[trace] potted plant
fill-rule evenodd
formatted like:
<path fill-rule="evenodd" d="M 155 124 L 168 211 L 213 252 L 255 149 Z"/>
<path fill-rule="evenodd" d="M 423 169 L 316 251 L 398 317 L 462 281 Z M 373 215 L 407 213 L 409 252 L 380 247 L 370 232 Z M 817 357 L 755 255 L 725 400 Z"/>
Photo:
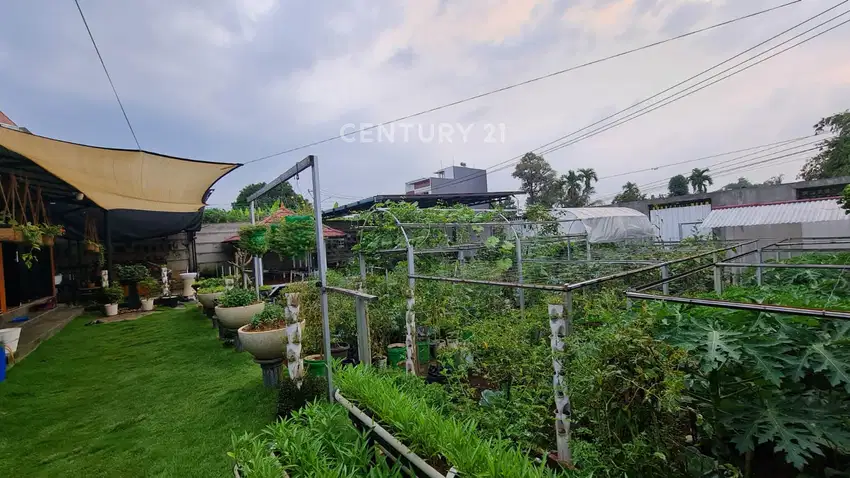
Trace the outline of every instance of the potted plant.
<path fill-rule="evenodd" d="M 100 253 L 102 249 L 102 245 L 97 242 L 93 240 L 86 240 L 85 243 L 85 247 L 86 251 L 96 253 Z"/>
<path fill-rule="evenodd" d="M 55 238 L 57 237 L 64 236 L 65 230 L 63 226 L 61 225 L 41 224 L 40 227 L 42 235 L 42 239 L 43 245 L 48 246 L 53 246 L 55 243 Z"/>
<path fill-rule="evenodd" d="M 35 253 L 40 252 L 43 239 L 42 232 L 40 226 L 28 222 L 22 225 L 12 221 L 12 228 L 15 234 L 14 241 L 28 244 L 31 248 L 26 252 L 22 253 L 20 257 L 28 269 L 32 267 L 33 262 L 38 262 Z"/>
<path fill-rule="evenodd" d="M 141 297 L 141 309 L 144 311 L 152 311 L 154 307 L 155 296 L 159 294 L 160 290 L 160 283 L 156 281 L 153 277 L 148 276 L 138 283 L 139 294 Z"/>
<path fill-rule="evenodd" d="M 277 304 L 266 304 L 262 311 L 252 317 L 251 322 L 238 329 L 238 334 L 242 347 L 258 360 L 270 360 L 284 357 L 284 342 L 286 338 L 286 320 L 284 308 Z"/>
<path fill-rule="evenodd" d="M 212 309 L 216 307 L 216 302 L 224 293 L 226 289 L 224 285 L 206 285 L 197 289 L 197 297 L 199 301 L 205 309 Z"/>
<path fill-rule="evenodd" d="M 113 283 L 108 287 L 104 288 L 102 291 L 102 303 L 103 301 L 106 317 L 114 316 L 118 314 L 118 305 L 124 297 L 123 290 L 118 283 Z"/>
<path fill-rule="evenodd" d="M 269 247 L 267 239 L 267 234 L 269 230 L 268 226 L 264 224 L 258 224 L 241 227 L 239 233 L 240 239 L 238 245 L 239 248 L 253 256 L 262 257 L 267 252 Z"/>
<path fill-rule="evenodd" d="M 254 292 L 248 289 L 234 288 L 223 293 L 219 299 L 219 303 L 215 308 L 215 313 L 222 328 L 235 330 L 249 323 L 253 317 L 261 312 L 265 308 L 265 303 L 258 301 Z"/>
<path fill-rule="evenodd" d="M 331 344 L 331 356 L 334 358 L 343 359 L 343 360 L 347 358 L 350 349 L 350 345 L 345 342 L 335 342 Z"/>
<path fill-rule="evenodd" d="M 150 271 L 143 265 L 137 263 L 132 265 L 120 265 L 116 266 L 116 274 L 121 284 L 128 286 L 128 296 L 127 307 L 134 309 L 141 307 L 141 303 L 138 288 L 138 284 L 150 276 Z"/>

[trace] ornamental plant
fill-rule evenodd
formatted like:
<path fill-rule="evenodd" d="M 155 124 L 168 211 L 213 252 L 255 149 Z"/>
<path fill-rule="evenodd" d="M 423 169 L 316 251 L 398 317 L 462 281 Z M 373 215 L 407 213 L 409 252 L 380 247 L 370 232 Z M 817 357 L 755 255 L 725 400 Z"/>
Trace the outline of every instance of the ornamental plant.
<path fill-rule="evenodd" d="M 38 226 L 41 230 L 43 236 L 53 237 L 57 237 L 64 236 L 65 232 L 65 228 L 61 225 L 42 224 Z"/>
<path fill-rule="evenodd" d="M 149 270 L 144 265 L 138 264 L 134 264 L 130 265 L 116 265 L 116 275 L 120 281 L 130 282 L 134 282 L 138 283 L 151 276 L 150 275 Z"/>
<path fill-rule="evenodd" d="M 41 249 L 42 241 L 42 231 L 40 225 L 35 225 L 29 222 L 23 225 L 19 224 L 12 220 L 13 229 L 22 235 L 24 242 L 30 246 L 29 250 L 21 255 L 21 259 L 29 270 L 32 266 L 32 264 L 38 260 L 36 255 Z"/>
<path fill-rule="evenodd" d="M 200 287 L 197 291 L 198 294 L 209 294 L 222 292 L 226 292 L 226 287 L 222 285 L 210 285 L 208 286 Z"/>
<path fill-rule="evenodd" d="M 286 326 L 285 313 L 284 308 L 277 304 L 267 304 L 264 308 L 262 312 L 254 315 L 247 330 L 252 331 L 264 331 L 280 329 Z"/>
<path fill-rule="evenodd" d="M 262 256 L 269 250 L 268 237 L 269 227 L 264 224 L 257 224 L 241 227 L 239 233 L 240 239 L 238 243 L 238 247 L 253 256 Z"/>
<path fill-rule="evenodd" d="M 161 293 L 161 289 L 162 283 L 156 280 L 152 277 L 148 276 L 138 283 L 139 292 L 142 298 L 149 299 L 155 297 Z"/>
<path fill-rule="evenodd" d="M 276 253 L 282 258 L 297 257 L 301 257 L 315 249 L 315 240 L 314 221 L 311 217 L 297 218 L 290 216 L 285 218 L 279 224 L 272 228 L 271 236 L 269 240 L 269 250 Z"/>
<path fill-rule="evenodd" d="M 109 286 L 102 290 L 101 299 L 104 304 L 115 304 L 119 303 L 123 300 L 124 296 L 123 290 L 119 284 L 114 282 Z"/>
<path fill-rule="evenodd" d="M 225 308 L 245 307 L 254 304 L 258 302 L 255 293 L 247 289 L 239 288 L 234 288 L 225 292 L 219 300 L 219 306 Z"/>

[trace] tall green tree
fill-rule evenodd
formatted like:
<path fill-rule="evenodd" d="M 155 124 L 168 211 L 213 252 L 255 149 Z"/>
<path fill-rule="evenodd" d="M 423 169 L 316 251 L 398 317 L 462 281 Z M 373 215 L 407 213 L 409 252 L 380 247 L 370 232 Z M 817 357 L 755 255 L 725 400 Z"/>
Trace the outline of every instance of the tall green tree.
<path fill-rule="evenodd" d="M 703 193 L 707 192 L 707 187 L 713 184 L 713 179 L 708 175 L 709 169 L 708 168 L 702 169 L 698 168 L 694 168 L 689 176 L 688 180 L 692 188 L 695 193 Z"/>
<path fill-rule="evenodd" d="M 762 185 L 769 186 L 781 185 L 783 181 L 784 175 L 780 174 L 772 177 L 762 183 Z"/>
<path fill-rule="evenodd" d="M 668 189 L 670 196 L 683 196 L 688 195 L 689 191 L 688 186 L 688 179 L 684 175 L 678 174 L 680 175 L 673 176 L 669 181 L 668 185 Z"/>
<path fill-rule="evenodd" d="M 543 157 L 531 152 L 524 154 L 511 175 L 521 181 L 521 190 L 527 194 L 527 205 L 539 204 L 547 207 L 553 206 L 558 200 L 561 194 L 561 185 L 555 171 Z"/>
<path fill-rule="evenodd" d="M 638 201 L 646 199 L 646 195 L 641 193 L 639 189 L 638 185 L 632 182 L 627 182 L 622 188 L 622 192 L 616 195 L 613 200 L 614 204 L 633 201 Z"/>
<path fill-rule="evenodd" d="M 588 197 L 595 191 L 592 183 L 598 182 L 598 178 L 597 174 L 593 168 L 580 168 L 577 172 L 578 179 L 582 181 L 583 185 L 583 189 L 582 194 Z"/>
<path fill-rule="evenodd" d="M 813 180 L 850 175 L 850 111 L 846 111 L 821 119 L 814 127 L 816 135 L 828 132 L 836 135 L 819 143 L 820 151 L 817 155 L 807 161 L 802 168 L 799 177 L 805 180 Z"/>
<path fill-rule="evenodd" d="M 563 207 L 580 207 L 584 205 L 582 199 L 583 182 L 575 171 L 571 170 L 566 175 L 562 175 L 561 179 L 563 184 L 563 191 L 564 195 L 560 202 Z"/>
<path fill-rule="evenodd" d="M 283 182 L 255 201 L 255 207 L 267 208 L 279 200 L 283 206 L 294 210 L 303 207 L 307 202 L 301 195 L 296 193 L 288 182 Z M 264 182 L 260 182 L 247 185 L 241 189 L 235 201 L 230 204 L 233 209 L 249 207 L 248 197 L 260 190 L 267 184 Z"/>
<path fill-rule="evenodd" d="M 749 180 L 744 177 L 739 177 L 736 182 L 730 183 L 724 186 L 721 190 L 733 190 L 737 189 L 750 188 L 754 186 Z"/>

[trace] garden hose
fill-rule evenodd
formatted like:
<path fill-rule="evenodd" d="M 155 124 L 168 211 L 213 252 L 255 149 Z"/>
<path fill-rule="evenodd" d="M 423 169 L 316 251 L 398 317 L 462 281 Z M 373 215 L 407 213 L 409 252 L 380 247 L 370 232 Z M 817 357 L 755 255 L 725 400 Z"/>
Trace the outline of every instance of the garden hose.
<path fill-rule="evenodd" d="M 11 359 L 11 363 L 15 364 L 15 359 L 14 352 L 9 345 L 4 345 L 4 348 L 9 351 L 9 354 Z"/>

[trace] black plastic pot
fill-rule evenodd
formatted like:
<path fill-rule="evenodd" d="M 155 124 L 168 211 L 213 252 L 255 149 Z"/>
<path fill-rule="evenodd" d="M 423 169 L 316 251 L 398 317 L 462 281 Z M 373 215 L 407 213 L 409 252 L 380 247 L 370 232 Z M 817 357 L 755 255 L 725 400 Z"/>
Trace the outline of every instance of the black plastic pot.
<path fill-rule="evenodd" d="M 141 300 L 139 294 L 138 287 L 138 283 L 135 281 L 121 281 L 121 285 L 126 285 L 128 288 L 128 294 L 127 299 L 124 305 L 126 308 L 133 309 L 137 309 L 141 308 Z"/>
<path fill-rule="evenodd" d="M 179 296 L 171 296 L 169 297 L 162 297 L 155 300 L 155 305 L 159 306 L 170 307 L 177 307 L 179 303 Z"/>
<path fill-rule="evenodd" d="M 339 359 L 347 359 L 350 348 L 349 344 L 342 342 L 334 344 L 331 345 L 331 357 Z"/>

